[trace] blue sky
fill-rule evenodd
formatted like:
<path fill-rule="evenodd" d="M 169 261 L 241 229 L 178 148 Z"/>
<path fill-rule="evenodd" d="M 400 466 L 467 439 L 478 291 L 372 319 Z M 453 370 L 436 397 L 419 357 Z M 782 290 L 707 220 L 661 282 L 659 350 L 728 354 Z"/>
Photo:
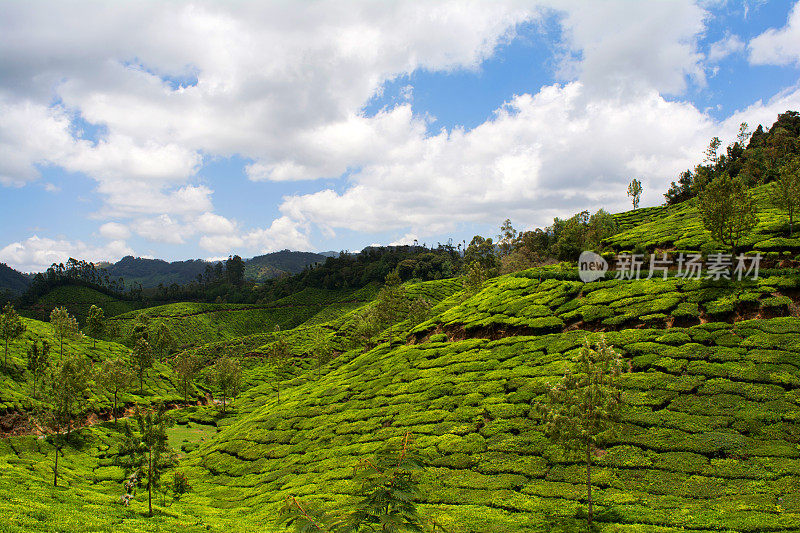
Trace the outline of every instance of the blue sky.
<path fill-rule="evenodd" d="M 0 261 L 28 272 L 68 258 L 114 261 L 127 254 L 168 259 L 211 258 L 236 253 L 246 257 L 284 248 L 303 250 L 356 250 L 374 243 L 469 241 L 474 234 L 493 235 L 508 216 L 520 230 L 544 225 L 583 209 L 626 210 L 625 186 L 635 176 L 645 183 L 643 204 L 655 205 L 677 172 L 696 163 L 712 135 L 731 140 L 741 121 L 768 126 L 781 111 L 800 108 L 800 11 L 795 2 L 618 2 L 345 3 L 281 3 L 59 4 L 0 3 Z"/>

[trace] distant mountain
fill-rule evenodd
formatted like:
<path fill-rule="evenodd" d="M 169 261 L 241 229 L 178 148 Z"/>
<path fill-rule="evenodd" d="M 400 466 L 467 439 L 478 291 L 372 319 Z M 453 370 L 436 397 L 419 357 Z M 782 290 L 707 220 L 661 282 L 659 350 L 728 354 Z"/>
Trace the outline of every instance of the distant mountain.
<path fill-rule="evenodd" d="M 331 251 L 324 251 L 322 252 L 318 252 L 318 254 L 323 256 L 326 257 L 331 257 L 335 258 L 339 257 L 340 253 L 341 252 Z"/>
<path fill-rule="evenodd" d="M 96 266 L 106 269 L 112 278 L 123 277 L 127 286 L 135 282 L 141 284 L 143 288 L 157 287 L 160 283 L 167 287 L 173 283 L 183 285 L 197 280 L 197 276 L 204 273 L 207 265 L 216 264 L 201 259 L 170 262 L 159 259 L 136 258 L 132 256 L 127 256 L 115 263 L 101 263 Z M 282 275 L 300 273 L 306 266 L 325 261 L 326 257 L 317 253 L 283 250 L 245 260 L 245 278 L 260 281 Z"/>
<path fill-rule="evenodd" d="M 254 257 L 245 261 L 245 278 L 258 281 L 273 278 L 285 274 L 295 274 L 300 272 L 308 266 L 325 261 L 327 256 L 321 254 L 309 252 L 299 252 L 287 250 L 280 251 Z"/>
<path fill-rule="evenodd" d="M 197 279 L 197 275 L 203 273 L 208 262 L 199 259 L 193 260 L 169 262 L 158 259 L 135 258 L 131 256 L 126 256 L 116 263 L 108 265 L 102 265 L 112 278 L 123 277 L 127 286 L 134 282 L 138 282 L 145 288 L 156 287 L 160 283 L 166 286 L 176 283 L 182 285 Z"/>
<path fill-rule="evenodd" d="M 0 263 L 0 291 L 6 290 L 16 294 L 20 294 L 25 291 L 30 284 L 30 281 L 28 277 L 3 263 Z"/>

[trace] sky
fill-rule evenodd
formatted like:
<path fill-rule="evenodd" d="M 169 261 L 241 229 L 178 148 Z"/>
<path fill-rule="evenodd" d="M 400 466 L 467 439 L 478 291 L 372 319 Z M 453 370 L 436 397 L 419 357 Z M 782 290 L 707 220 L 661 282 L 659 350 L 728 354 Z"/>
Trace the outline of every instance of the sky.
<path fill-rule="evenodd" d="M 627 185 L 635 177 L 643 182 L 642 206 L 662 204 L 664 192 L 680 171 L 698 164 L 712 136 L 732 143 L 741 122 L 768 127 L 785 110 L 800 110 L 800 3 L 779 1 L 528 1 L 520 0 L 243 2 L 53 2 L 0 0 L 0 261 L 28 273 L 71 258 L 113 262 L 126 255 L 174 260 L 257 255 L 283 249 L 310 251 L 355 250 L 374 244 L 468 242 L 473 235 L 493 236 L 507 217 L 520 230 L 543 227 L 585 209 L 630 210 Z"/>

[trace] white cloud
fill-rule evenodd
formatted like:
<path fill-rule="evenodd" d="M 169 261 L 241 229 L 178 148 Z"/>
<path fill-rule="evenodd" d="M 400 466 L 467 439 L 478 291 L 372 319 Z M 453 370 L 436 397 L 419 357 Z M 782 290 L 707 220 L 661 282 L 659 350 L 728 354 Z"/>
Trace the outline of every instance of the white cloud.
<path fill-rule="evenodd" d="M 208 212 L 204 213 L 195 220 L 194 225 L 200 233 L 215 234 L 229 234 L 235 232 L 237 227 L 235 222 L 231 221 L 223 216 Z"/>
<path fill-rule="evenodd" d="M 61 191 L 60 187 L 52 183 L 45 183 L 44 186 L 45 191 L 52 193 L 56 193 Z"/>
<path fill-rule="evenodd" d="M 126 225 L 114 222 L 109 222 L 100 226 L 99 231 L 101 235 L 105 238 L 113 240 L 124 240 L 130 237 L 131 233 L 129 229 Z"/>
<path fill-rule="evenodd" d="M 744 42 L 736 35 L 730 35 L 710 45 L 707 57 L 710 62 L 715 63 L 720 61 L 728 56 L 742 52 L 744 50 L 745 46 Z"/>
<path fill-rule="evenodd" d="M 313 249 L 308 237 L 308 227 L 285 216 L 274 219 L 268 228 L 252 230 L 243 237 L 249 248 L 256 250 L 261 254 L 284 249 L 303 250 L 309 250 Z"/>
<path fill-rule="evenodd" d="M 549 3 L 564 14 L 562 25 L 565 36 L 566 53 L 561 64 L 561 71 L 566 79 L 580 79 L 586 86 L 599 93 L 615 94 L 621 92 L 655 89 L 663 93 L 680 94 L 685 90 L 687 77 L 701 85 L 705 83 L 701 54 L 697 50 L 697 39 L 704 29 L 705 11 L 693 1 L 647 2 L 614 1 L 590 3 L 583 1 L 570 1 L 556 0 Z"/>
<path fill-rule="evenodd" d="M 643 177 L 651 199 L 656 199 L 679 170 L 689 167 L 717 129 L 713 122 L 689 104 L 666 101 L 654 91 L 634 99 L 588 97 L 586 88 L 579 82 L 543 88 L 537 95 L 520 95 L 496 112 L 495 117 L 468 132 L 457 130 L 427 136 L 408 125 L 409 136 L 397 151 L 384 153 L 380 160 L 367 165 L 350 177 L 353 185 L 340 194 L 331 190 L 285 198 L 280 208 L 285 217 L 300 224 L 311 224 L 333 231 L 339 228 L 368 232 L 410 229 L 409 235 L 431 235 L 453 230 L 459 223 L 498 221 L 508 216 L 525 224 L 547 225 L 554 215 L 585 208 L 625 208 L 625 186 L 632 177 Z"/>
<path fill-rule="evenodd" d="M 705 60 L 714 62 L 743 47 L 735 35 L 711 46 L 706 59 L 696 48 L 708 15 L 695 1 L 635 2 L 530 1 L 340 2 L 332 0 L 313 3 L 187 3 L 103 4 L 89 3 L 15 4 L 3 7 L 14 15 L 0 21 L 0 184 L 21 186 L 37 178 L 39 166 L 54 165 L 92 176 L 105 203 L 95 217 L 125 222 L 138 236 L 178 244 L 198 235 L 198 245 L 213 254 L 247 250 L 309 249 L 312 228 L 329 236 L 342 229 L 372 233 L 393 231 L 413 237 L 442 233 L 465 223 L 498 222 L 507 216 L 523 224 L 540 225 L 579 208 L 626 208 L 625 185 L 635 175 L 646 182 L 643 202 L 660 203 L 662 191 L 677 172 L 691 165 L 713 135 L 726 127 L 687 103 L 663 98 L 663 94 L 682 94 L 690 83 L 704 85 Z M 389 81 L 418 70 L 445 71 L 476 69 L 525 22 L 538 23 L 555 16 L 564 33 L 558 70 L 567 83 L 537 88 L 515 97 L 475 129 L 430 132 L 427 117 L 412 113 L 413 88 L 405 87 L 396 104 L 368 118 L 361 109 Z M 214 212 L 211 188 L 194 177 L 206 158 L 234 155 L 253 161 L 245 169 L 250 180 L 310 180 L 352 173 L 339 188 L 283 198 L 280 217 L 264 228 L 247 228 Z M 100 128 L 95 140 L 82 139 L 76 132 L 79 118 Z M 750 43 L 751 61 L 762 57 L 768 32 Z M 123 229 L 105 224 L 100 235 L 123 238 Z M 771 50 L 791 55 L 791 34 Z M 748 110 L 752 116 L 764 112 L 765 106 Z M 787 28 L 797 27 L 795 9 Z"/>
<path fill-rule="evenodd" d="M 26 272 L 43 271 L 52 264 L 65 262 L 71 257 L 78 259 L 86 258 L 95 261 L 117 261 L 122 257 L 133 253 L 132 249 L 122 240 L 116 240 L 99 247 L 88 245 L 80 241 L 71 241 L 63 239 L 55 240 L 34 235 L 26 240 L 9 244 L 0 251 L 0 261 L 10 264 L 16 268 Z"/>
<path fill-rule="evenodd" d="M 156 217 L 138 219 L 132 223 L 132 228 L 135 233 L 150 241 L 172 244 L 183 244 L 187 237 L 195 233 L 195 229 L 190 225 L 181 223 L 172 219 L 168 214 L 163 214 Z"/>
<path fill-rule="evenodd" d="M 800 1 L 793 6 L 788 18 L 787 23 L 781 30 L 769 29 L 748 42 L 749 59 L 752 64 L 788 65 L 793 64 L 800 65 Z"/>

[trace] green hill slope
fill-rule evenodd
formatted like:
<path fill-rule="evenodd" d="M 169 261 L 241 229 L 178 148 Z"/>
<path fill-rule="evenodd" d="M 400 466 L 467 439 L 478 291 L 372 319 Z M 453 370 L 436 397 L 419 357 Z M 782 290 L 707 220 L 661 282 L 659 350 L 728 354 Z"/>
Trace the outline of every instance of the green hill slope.
<path fill-rule="evenodd" d="M 646 208 L 615 215 L 622 231 L 605 241 L 618 250 L 633 250 L 637 245 L 644 246 L 650 251 L 656 249 L 686 251 L 700 251 L 705 245 L 720 249 L 725 248 L 712 240 L 709 232 L 704 229 L 696 207 L 696 199 L 692 199 L 673 206 Z M 752 191 L 757 201 L 759 222 L 750 235 L 744 238 L 741 245 L 743 251 L 751 250 L 773 255 L 779 252 L 800 252 L 800 235 L 796 233 L 793 238 L 789 238 L 788 216 L 769 204 L 768 192 L 772 184 L 755 187 Z"/>
<path fill-rule="evenodd" d="M 3 263 L 0 263 L 0 291 L 5 290 L 16 294 L 20 294 L 25 291 L 30 284 L 30 280 L 26 276 Z"/>
<path fill-rule="evenodd" d="M 600 529 L 605 532 L 787 532 L 800 530 L 800 317 L 800 274 L 786 271 L 743 282 L 664 280 L 577 282 L 575 272 L 557 267 L 525 271 L 489 280 L 477 294 L 465 293 L 457 279 L 408 284 L 407 298 L 425 297 L 434 305 L 423 323 L 399 322 L 378 336 L 382 343 L 368 351 L 349 335 L 375 296 L 375 288 L 352 291 L 303 291 L 267 307 L 214 304 L 177 304 L 144 310 L 155 324 L 162 320 L 210 365 L 220 352 L 238 354 L 245 369 L 244 390 L 227 418 L 214 417 L 207 407 L 174 412 L 183 423 L 170 431 L 175 446 L 184 448 L 179 468 L 188 475 L 193 490 L 174 505 L 159 504 L 155 520 L 142 518 L 142 496 L 129 509 L 113 503 L 120 493 L 121 471 L 111 464 L 119 436 L 108 424 L 82 430 L 85 447 L 69 449 L 64 461 L 69 490 L 46 487 L 51 451 L 46 443 L 26 436 L 0 440 L 0 511 L 13 517 L 14 531 L 40 530 L 89 531 L 117 528 L 124 530 L 286 531 L 275 522 L 284 499 L 291 495 L 332 510 L 345 509 L 356 500 L 353 465 L 408 432 L 433 462 L 421 475 L 420 514 L 454 532 L 578 531 L 586 527 L 576 516 L 585 504 L 585 468 L 545 438 L 534 405 L 565 372 L 587 335 L 591 341 L 602 334 L 625 358 L 623 417 L 607 447 L 596 451 L 593 484 Z M 295 365 L 279 374 L 262 359 L 278 336 L 289 342 Z M 169 368 L 157 367 L 152 395 L 127 402 L 175 398 Z M 320 331 L 332 342 L 337 356 L 318 373 L 311 357 Z M 24 382 L 19 385 L 0 383 L 0 390 L 17 390 L 9 405 L 26 408 Z M 98 342 L 97 360 L 125 347 Z M 27 320 L 30 335 L 46 336 L 48 325 Z M 42 505 L 15 496 L 15 486 L 31 492 Z M 126 325 L 137 315 L 135 311 L 110 320 Z M 18 368 L 26 341 L 17 341 L 14 348 Z M 84 509 L 94 514 L 87 521 L 69 520 Z M 72 349 L 89 350 L 89 341 L 76 341 Z"/>
<path fill-rule="evenodd" d="M 158 327 L 159 323 L 166 324 L 178 345 L 182 347 L 233 340 L 242 337 L 272 332 L 278 327 L 282 330 L 292 329 L 325 311 L 327 317 L 337 316 L 364 303 L 362 292 L 347 290 L 308 289 L 271 303 L 262 305 L 187 303 L 168 304 L 115 316 L 109 323 L 118 326 L 120 341 L 127 338 L 137 316 L 142 313 L 151 319 L 152 328 Z"/>
<path fill-rule="evenodd" d="M 436 459 L 423 476 L 422 513 L 453 531 L 548 531 L 553 524 L 571 524 L 584 496 L 583 468 L 546 440 L 532 405 L 563 373 L 585 337 L 600 334 L 580 329 L 546 334 L 531 331 L 472 331 L 475 338 L 446 342 L 443 334 L 417 344 L 384 344 L 364 354 L 357 350 L 342 354 L 331 371 L 317 380 L 297 379 L 279 403 L 267 385 L 249 391 L 249 410 L 188 459 L 200 492 L 215 495 L 204 502 L 277 532 L 273 519 L 283 499 L 292 494 L 336 509 L 355 500 L 351 469 L 359 459 L 410 430 L 419 447 Z M 618 434 L 606 449 L 598 451 L 595 487 L 603 529 L 609 531 L 794 531 L 800 528 L 800 457 L 797 420 L 800 389 L 800 318 L 787 317 L 734 322 L 708 322 L 687 327 L 647 328 L 643 322 L 616 324 L 606 335 L 628 360 L 629 370 L 623 377 L 625 408 Z M 553 300 L 548 309 L 574 301 L 573 283 L 509 275 L 492 282 L 484 291 L 416 329 L 419 333 L 461 315 L 464 326 L 483 314 L 473 303 L 489 301 L 517 283 L 517 316 L 539 318 L 542 304 L 524 293 Z M 612 282 L 585 295 L 588 300 L 616 294 L 618 302 L 639 295 L 650 302 L 657 282 Z M 487 314 L 501 315 L 505 305 Z"/>
<path fill-rule="evenodd" d="M 88 287 L 77 285 L 64 285 L 55 288 L 37 300 L 35 304 L 20 309 L 21 313 L 31 318 L 45 321 L 49 320 L 50 312 L 56 307 L 66 307 L 69 313 L 78 319 L 80 324 L 84 324 L 92 304 L 102 308 L 107 318 L 129 312 L 142 306 L 139 302 L 119 299 Z"/>

